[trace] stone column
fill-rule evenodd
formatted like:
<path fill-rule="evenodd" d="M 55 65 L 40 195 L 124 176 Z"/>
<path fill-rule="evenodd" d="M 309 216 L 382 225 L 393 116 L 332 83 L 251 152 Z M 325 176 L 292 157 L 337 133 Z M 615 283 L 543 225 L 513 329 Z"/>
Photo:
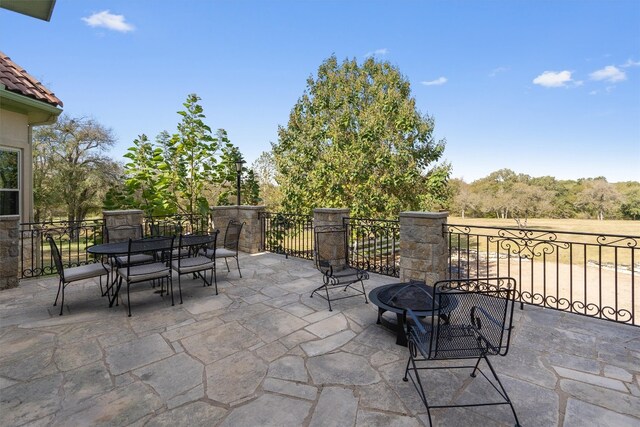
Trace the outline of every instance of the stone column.
<path fill-rule="evenodd" d="M 428 284 L 432 284 L 437 281 L 445 279 L 448 262 L 448 247 L 443 228 L 447 221 L 448 212 L 431 213 L 427 212 L 401 212 L 400 217 L 400 281 L 405 282 L 412 280 L 424 281 Z"/>
<path fill-rule="evenodd" d="M 313 210 L 313 219 L 315 227 L 319 226 L 330 225 L 336 225 L 343 226 L 343 218 L 349 217 L 350 213 L 350 209 L 346 208 L 318 208 Z"/>
<path fill-rule="evenodd" d="M 327 247 L 318 247 L 314 249 L 321 254 L 322 258 L 330 259 L 333 266 L 339 268 L 343 268 L 347 266 L 346 241 L 346 234 L 342 234 L 339 239 L 332 239 L 325 242 Z M 343 226 L 343 218 L 350 216 L 350 210 L 347 208 L 318 208 L 313 211 L 314 227 L 331 226 Z"/>
<path fill-rule="evenodd" d="M 108 228 L 129 225 L 138 225 L 143 226 L 144 216 L 144 212 L 141 210 L 115 210 L 111 211 L 103 211 L 104 226 Z M 122 240 L 115 236 L 110 236 L 112 241 Z"/>
<path fill-rule="evenodd" d="M 214 228 L 220 230 L 218 245 L 222 245 L 224 241 L 224 235 L 228 222 L 233 219 L 239 222 L 244 222 L 239 242 L 239 250 L 248 253 L 255 253 L 260 252 L 262 233 L 260 217 L 260 213 L 266 211 L 266 206 L 256 206 L 242 205 L 240 206 L 219 206 L 211 208 L 211 214 Z"/>
<path fill-rule="evenodd" d="M 18 287 L 18 276 L 20 260 L 19 229 L 19 225 L 20 215 L 12 215 L 10 216 L 0 216 L 0 290 Z"/>

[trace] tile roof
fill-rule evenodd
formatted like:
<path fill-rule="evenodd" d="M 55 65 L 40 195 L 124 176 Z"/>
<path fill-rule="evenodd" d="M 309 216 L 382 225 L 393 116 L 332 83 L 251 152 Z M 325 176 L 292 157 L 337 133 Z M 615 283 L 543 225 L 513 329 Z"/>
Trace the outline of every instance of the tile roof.
<path fill-rule="evenodd" d="M 55 96 L 52 92 L 30 75 L 21 67 L 0 51 L 0 81 L 6 88 L 6 90 L 31 98 L 42 101 L 54 106 L 63 106 L 62 101 Z"/>

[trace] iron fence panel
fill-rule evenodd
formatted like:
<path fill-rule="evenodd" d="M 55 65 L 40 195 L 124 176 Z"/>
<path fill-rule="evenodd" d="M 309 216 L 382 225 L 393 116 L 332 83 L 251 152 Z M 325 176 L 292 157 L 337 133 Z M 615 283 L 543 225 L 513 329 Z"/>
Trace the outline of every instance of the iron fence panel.
<path fill-rule="evenodd" d="M 540 306 L 628 324 L 640 325 L 640 319 L 637 314 L 640 310 L 640 265 L 638 256 L 640 249 L 640 236 L 631 236 L 585 233 L 545 230 L 447 224 L 443 229 L 449 245 L 448 278 L 473 278 L 506 275 L 518 279 L 517 301 Z"/>
<path fill-rule="evenodd" d="M 259 217 L 261 224 L 261 250 L 302 258 L 313 260 L 314 256 L 313 221 L 313 216 L 296 214 L 284 213 L 260 212 Z"/>
<path fill-rule="evenodd" d="M 400 258 L 399 243 L 400 228 L 398 220 L 388 220 L 364 218 L 357 218 L 345 217 L 342 222 L 347 229 L 347 242 L 350 249 L 348 262 L 350 266 L 376 273 L 399 278 L 400 273 L 399 262 Z"/>
<path fill-rule="evenodd" d="M 62 221 L 50 221 L 26 223 L 20 224 L 20 278 L 28 278 L 54 274 L 56 270 L 46 240 L 46 235 L 51 235 L 59 247 L 64 267 L 71 267 L 99 262 L 100 258 L 87 253 L 86 248 L 93 245 L 102 243 L 104 238 L 104 221 L 101 217 L 76 222 Z M 144 217 L 143 224 L 145 235 L 164 235 L 168 236 L 183 233 L 193 233 L 207 231 L 209 227 L 209 217 L 205 215 L 168 215 L 153 217 Z"/>
<path fill-rule="evenodd" d="M 104 234 L 104 223 L 102 218 L 96 219 L 86 219 L 82 221 L 52 221 L 25 223 L 20 224 L 21 253 L 20 262 L 20 278 L 26 278 L 37 277 L 56 273 L 55 265 L 50 253 L 50 249 L 46 241 L 46 236 L 51 235 L 58 246 L 65 267 L 72 267 L 96 262 L 95 257 L 86 252 L 86 247 L 102 243 Z"/>

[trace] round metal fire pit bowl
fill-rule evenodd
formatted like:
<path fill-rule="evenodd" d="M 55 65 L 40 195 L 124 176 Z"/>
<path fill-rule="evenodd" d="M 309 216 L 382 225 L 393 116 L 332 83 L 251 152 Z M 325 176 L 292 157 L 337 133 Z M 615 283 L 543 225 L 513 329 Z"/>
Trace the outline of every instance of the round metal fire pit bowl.
<path fill-rule="evenodd" d="M 405 327 L 406 321 L 405 310 L 410 309 L 419 317 L 424 317 L 431 316 L 434 310 L 438 311 L 450 305 L 450 300 L 446 295 L 442 300 L 442 306 L 434 308 L 433 291 L 433 287 L 427 285 L 423 282 L 414 281 L 407 283 L 398 283 L 390 284 L 378 287 L 370 291 L 369 296 L 370 301 L 378 307 L 378 314 L 377 323 L 396 331 L 396 345 L 407 346 L 406 328 Z M 390 322 L 382 316 L 387 310 L 396 314 L 396 324 Z"/>

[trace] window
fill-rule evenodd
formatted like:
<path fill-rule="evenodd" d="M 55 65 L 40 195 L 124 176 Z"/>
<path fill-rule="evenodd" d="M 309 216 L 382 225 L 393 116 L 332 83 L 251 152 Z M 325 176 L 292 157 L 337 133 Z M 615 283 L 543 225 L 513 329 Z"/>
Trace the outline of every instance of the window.
<path fill-rule="evenodd" d="M 19 176 L 19 152 L 0 148 L 0 215 L 18 215 L 20 203 Z"/>

